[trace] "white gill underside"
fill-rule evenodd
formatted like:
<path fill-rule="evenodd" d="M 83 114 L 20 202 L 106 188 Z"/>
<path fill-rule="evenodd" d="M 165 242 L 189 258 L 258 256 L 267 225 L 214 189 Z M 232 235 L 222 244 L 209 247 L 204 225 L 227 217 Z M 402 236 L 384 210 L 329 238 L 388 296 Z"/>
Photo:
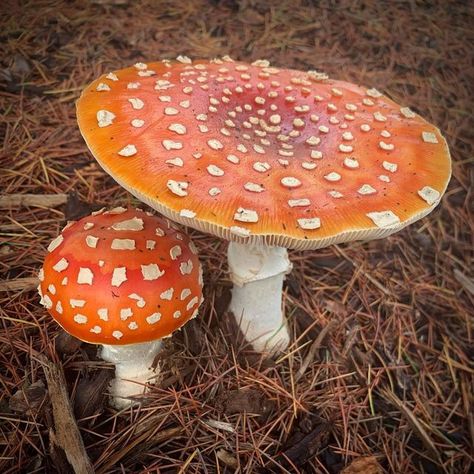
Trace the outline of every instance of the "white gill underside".
<path fill-rule="evenodd" d="M 103 345 L 100 351 L 100 355 L 102 359 L 115 365 L 115 377 L 110 384 L 109 388 L 111 397 L 110 404 L 118 409 L 122 409 L 136 403 L 131 397 L 141 395 L 145 392 L 146 384 L 155 382 L 157 377 L 157 373 L 152 367 L 153 361 L 160 350 L 162 345 L 161 340 L 151 342 L 125 345 Z"/>

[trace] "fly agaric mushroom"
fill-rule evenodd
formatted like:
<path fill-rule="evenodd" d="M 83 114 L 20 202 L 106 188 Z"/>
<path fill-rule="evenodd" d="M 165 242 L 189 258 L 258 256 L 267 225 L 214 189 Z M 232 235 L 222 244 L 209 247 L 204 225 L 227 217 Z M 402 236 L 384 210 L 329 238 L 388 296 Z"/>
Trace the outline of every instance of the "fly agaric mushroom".
<path fill-rule="evenodd" d="M 116 208 L 109 211 L 99 212 L 67 225 L 60 235 L 51 242 L 40 275 L 39 291 L 42 303 L 57 322 L 70 334 L 86 342 L 102 345 L 101 358 L 116 365 L 116 376 L 111 385 L 114 406 L 123 407 L 130 404 L 128 397 L 143 392 L 143 385 L 155 374 L 151 366 L 162 345 L 161 339 L 168 336 L 196 315 L 202 299 L 202 283 L 201 268 L 194 245 L 187 236 L 177 231 L 165 220 L 139 210 Z"/>
<path fill-rule="evenodd" d="M 286 249 L 315 249 L 343 242 L 381 238 L 390 235 L 429 213 L 438 204 L 450 178 L 451 166 L 447 144 L 439 130 L 406 107 L 401 107 L 375 89 L 331 79 L 319 72 L 278 69 L 262 59 L 251 64 L 233 61 L 229 58 L 192 62 L 188 57 L 178 57 L 176 61 L 166 60 L 132 67 L 104 75 L 86 88 L 77 103 L 77 116 L 81 132 L 97 161 L 114 179 L 141 200 L 173 220 L 229 240 L 228 260 L 234 285 L 231 309 L 255 348 L 275 350 L 286 346 L 289 339 L 281 309 L 283 275 L 291 269 Z"/>

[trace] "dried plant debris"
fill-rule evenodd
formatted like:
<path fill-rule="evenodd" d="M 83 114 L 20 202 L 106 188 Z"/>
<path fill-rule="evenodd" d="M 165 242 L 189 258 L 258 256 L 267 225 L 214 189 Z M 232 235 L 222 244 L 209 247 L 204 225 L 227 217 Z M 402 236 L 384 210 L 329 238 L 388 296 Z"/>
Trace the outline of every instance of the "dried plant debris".
<path fill-rule="evenodd" d="M 299 472 L 304 473 L 375 472 L 471 472 L 474 466 L 473 343 L 473 146 L 471 121 L 473 70 L 471 62 L 473 12 L 467 2 L 310 2 L 302 0 L 219 2 L 210 0 L 141 2 L 107 0 L 90 2 L 9 2 L 0 21 L 0 109 L 0 433 L 0 472 L 72 473 L 71 460 L 98 473 L 147 472 Z M 427 218 L 388 239 L 289 254 L 295 269 L 286 281 L 283 302 L 293 344 L 278 360 L 266 361 L 249 347 L 226 315 L 230 295 L 225 242 L 191 230 L 204 266 L 205 300 L 197 320 L 167 341 L 164 355 L 158 359 L 161 383 L 151 388 L 142 407 L 118 412 L 107 406 L 107 381 L 114 371 L 96 357 L 96 347 L 61 337 L 62 331 L 40 306 L 34 286 L 48 245 L 66 223 L 103 207 L 143 207 L 99 167 L 79 134 L 74 105 L 84 87 L 103 74 L 139 63 L 186 56 L 195 60 L 227 55 L 246 62 L 267 58 L 275 67 L 325 71 L 330 77 L 373 87 L 436 124 L 448 140 L 453 161 L 453 178 L 440 206 Z M 75 409 L 66 415 L 84 444 L 84 451 L 64 452 L 64 440 L 55 425 L 53 396 L 37 354 L 59 357 L 66 377 L 61 391 Z"/>

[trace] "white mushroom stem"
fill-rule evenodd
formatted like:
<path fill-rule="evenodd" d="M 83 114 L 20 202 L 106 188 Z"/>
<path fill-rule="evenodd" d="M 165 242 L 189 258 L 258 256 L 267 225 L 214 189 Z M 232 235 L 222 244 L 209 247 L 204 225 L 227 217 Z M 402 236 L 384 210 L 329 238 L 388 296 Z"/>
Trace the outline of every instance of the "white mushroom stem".
<path fill-rule="evenodd" d="M 230 242 L 228 249 L 228 260 L 231 277 L 234 284 L 230 308 L 246 338 L 256 351 L 275 353 L 287 348 L 289 341 L 289 336 L 285 319 L 282 310 L 282 290 L 284 277 L 292 268 L 286 248 L 254 244 L 249 245 Z"/>
<path fill-rule="evenodd" d="M 162 346 L 161 340 L 152 341 L 150 342 L 124 345 L 103 345 L 101 350 L 100 355 L 105 361 L 115 364 L 115 377 L 110 384 L 111 404 L 115 407 L 119 409 L 125 408 L 137 402 L 130 398 L 131 397 L 143 394 L 145 390 L 145 384 L 152 382 L 156 379 L 157 373 L 152 367 L 153 361 L 160 350 Z"/>

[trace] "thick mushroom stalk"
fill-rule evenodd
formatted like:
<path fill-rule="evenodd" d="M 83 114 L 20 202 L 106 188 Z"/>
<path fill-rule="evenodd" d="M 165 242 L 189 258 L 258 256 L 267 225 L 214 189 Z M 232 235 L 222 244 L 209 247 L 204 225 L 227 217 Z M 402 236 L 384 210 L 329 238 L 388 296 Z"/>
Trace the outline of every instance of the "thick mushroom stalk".
<path fill-rule="evenodd" d="M 282 309 L 282 289 L 284 277 L 292 268 L 286 248 L 269 246 L 260 244 L 242 244 L 231 241 L 228 248 L 228 260 L 231 277 L 234 286 L 230 308 L 247 340 L 251 343 L 255 350 L 276 353 L 287 348 L 289 341 L 289 336 Z"/>
<path fill-rule="evenodd" d="M 111 381 L 109 389 L 112 397 L 111 404 L 118 409 L 126 408 L 134 403 L 132 397 L 145 393 L 146 384 L 156 382 L 157 370 L 153 368 L 153 363 L 162 346 L 161 340 L 142 343 L 125 345 L 103 345 L 99 355 L 106 361 L 115 364 L 115 378 Z"/>

